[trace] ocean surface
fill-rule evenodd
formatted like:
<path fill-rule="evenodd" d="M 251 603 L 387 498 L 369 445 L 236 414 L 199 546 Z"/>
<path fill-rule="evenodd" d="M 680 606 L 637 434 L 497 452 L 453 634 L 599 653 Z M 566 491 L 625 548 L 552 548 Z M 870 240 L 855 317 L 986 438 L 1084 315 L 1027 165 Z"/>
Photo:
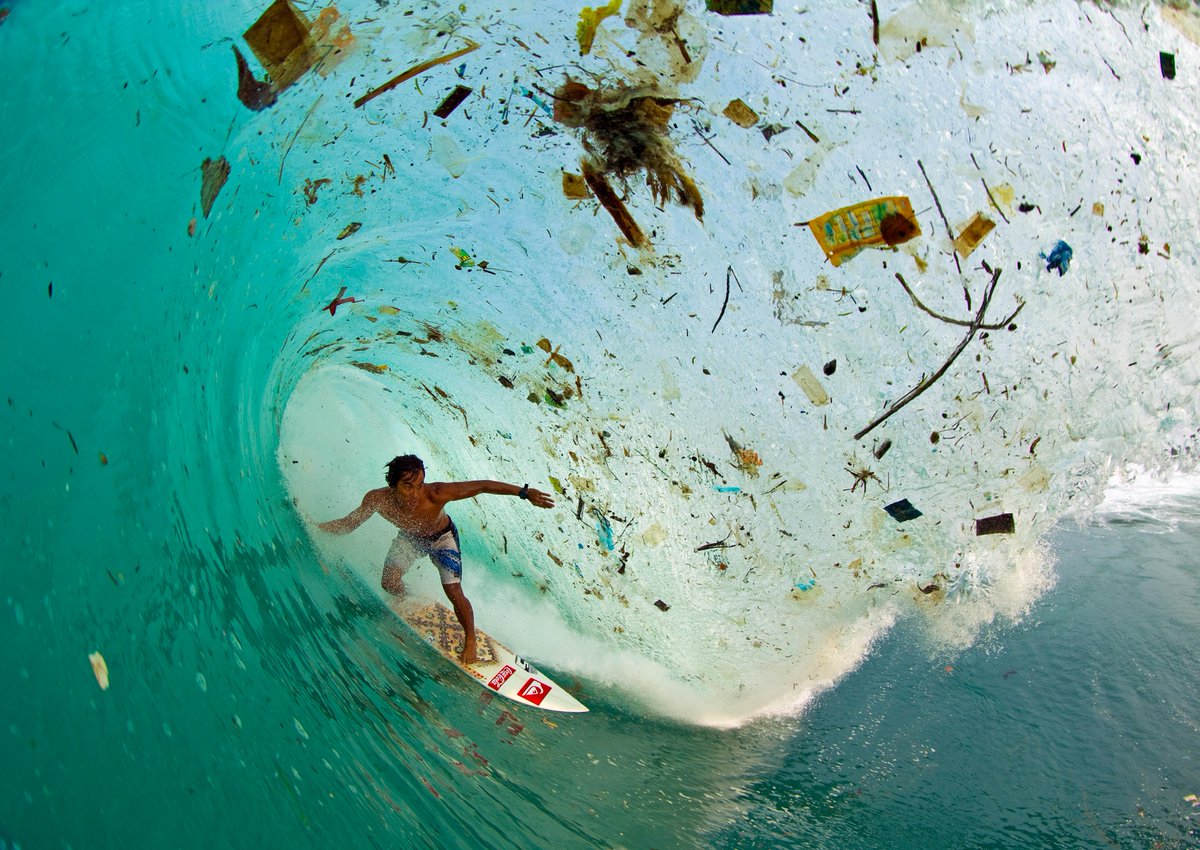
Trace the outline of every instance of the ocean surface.
<path fill-rule="evenodd" d="M 781 5 L 770 15 L 717 15 L 700 3 L 626 2 L 615 15 L 581 15 L 581 5 L 357 2 L 299 7 L 309 41 L 276 64 L 248 32 L 267 3 L 1 3 L 0 324 L 8 348 L 0 363 L 0 848 L 488 847 L 739 848 L 1182 848 L 1199 846 L 1200 508 L 1199 206 L 1200 28 L 1194 5 L 978 2 Z M 336 539 L 313 525 L 351 511 L 394 454 L 420 454 L 432 480 L 497 479 L 554 492 L 552 511 L 494 495 L 452 504 L 478 624 L 567 687 L 591 711 L 561 716 L 517 706 L 480 688 L 430 651 L 384 605 L 378 574 L 393 531 L 377 518 Z M 842 208 L 891 197 L 911 204 L 903 237 L 833 261 L 807 223 Z M 414 595 L 439 598 L 436 571 L 420 562 L 406 579 Z"/>

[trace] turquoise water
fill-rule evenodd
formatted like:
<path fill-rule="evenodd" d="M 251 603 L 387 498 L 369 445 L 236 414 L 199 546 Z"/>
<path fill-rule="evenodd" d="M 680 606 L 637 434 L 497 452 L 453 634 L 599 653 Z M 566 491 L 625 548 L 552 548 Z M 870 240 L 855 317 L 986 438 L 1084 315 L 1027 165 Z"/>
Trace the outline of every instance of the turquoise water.
<path fill-rule="evenodd" d="M 626 47 L 652 66 L 675 40 L 636 40 L 610 21 L 591 60 L 578 57 L 574 7 L 504 8 L 364 3 L 343 7 L 359 45 L 340 66 L 309 74 L 261 114 L 238 104 L 230 45 L 261 11 L 256 4 L 109 7 L 17 2 L 0 25 L 3 225 L 0 232 L 4 486 L 0 491 L 1 841 L 24 848 L 320 846 L 489 847 L 1194 847 L 1197 669 L 1196 494 L 1156 492 L 1135 511 L 1094 510 L 1117 470 L 1193 468 L 1197 412 L 1195 139 L 1196 45 L 1150 12 L 1059 3 L 946 7 L 969 24 L 919 55 L 876 65 L 858 3 L 719 23 L 691 5 L 676 25 L 697 59 L 672 82 L 704 105 L 671 125 L 680 158 L 707 196 L 705 220 L 631 187 L 629 205 L 655 245 L 648 253 L 618 243 L 605 210 L 561 198 L 560 171 L 577 168 L 582 146 L 520 91 L 557 63 L 621 69 Z M 512 499 L 456 505 L 479 623 L 532 659 L 592 709 L 582 717 L 551 717 L 488 698 L 401 629 L 376 591 L 388 529 L 372 523 L 344 544 L 311 534 L 304 518 L 345 514 L 393 453 L 419 452 L 436 478 L 490 477 L 562 487 L 556 511 L 530 513 Z M 938 311 L 959 315 L 986 275 L 954 269 L 917 157 L 956 219 L 989 204 L 979 176 L 1041 205 L 1037 217 L 1013 211 L 976 256 L 1005 269 L 997 313 L 1026 304 L 1014 327 L 977 340 L 935 388 L 863 442 L 850 435 L 955 347 L 962 329 L 927 322 L 892 281 L 898 267 Z M 865 253 L 835 271 L 794 222 L 863 197 L 856 169 L 880 191 L 911 194 L 927 236 L 907 253 Z M 771 146 L 718 117 L 736 95 L 774 121 L 803 120 L 827 145 L 808 150 L 794 128 Z M 458 48 L 458 33 L 484 46 L 357 111 L 351 99 L 416 62 Z M 208 217 L 200 209 L 200 162 L 225 154 L 232 172 Z M 460 81 L 477 91 L 444 125 L 425 115 Z M 1059 278 L 1036 262 L 1061 237 L 1075 245 L 1072 272 Z M 1018 534 L 976 538 L 974 519 L 1013 512 Z M 898 527 L 881 507 L 904 496 L 926 516 Z M 833 399 L 817 406 L 793 376 L 806 364 Z M 1169 88 L 1148 56 L 1174 50 L 1181 73 Z M 860 111 L 851 119 L 809 101 L 814 87 Z M 1015 72 L 1028 47 L 1058 61 Z M 110 687 L 100 689 L 89 654 L 103 655 Z M 536 345 L 542 337 L 573 364 L 570 372 Z M 358 301 L 325 310 L 343 286 Z M 307 204 L 305 180 L 330 179 Z M 437 593 L 428 568 L 413 587 Z"/>

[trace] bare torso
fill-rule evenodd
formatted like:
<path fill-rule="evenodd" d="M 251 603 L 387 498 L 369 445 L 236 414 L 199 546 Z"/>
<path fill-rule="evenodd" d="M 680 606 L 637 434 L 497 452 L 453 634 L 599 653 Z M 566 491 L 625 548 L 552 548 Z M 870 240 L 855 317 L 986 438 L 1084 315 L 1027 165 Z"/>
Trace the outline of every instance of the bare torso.
<path fill-rule="evenodd" d="M 393 488 L 385 487 L 371 491 L 372 505 L 378 514 L 402 531 L 419 536 L 427 536 L 445 529 L 450 520 L 444 510 L 444 502 L 435 498 L 436 485 L 422 485 L 411 494 L 404 494 Z"/>

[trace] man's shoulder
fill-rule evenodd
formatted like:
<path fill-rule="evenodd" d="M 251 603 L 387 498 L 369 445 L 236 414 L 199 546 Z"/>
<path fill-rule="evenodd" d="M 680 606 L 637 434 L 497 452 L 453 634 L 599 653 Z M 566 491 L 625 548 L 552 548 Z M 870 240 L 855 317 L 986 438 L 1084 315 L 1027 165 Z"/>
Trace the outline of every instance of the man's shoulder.
<path fill-rule="evenodd" d="M 364 500 L 370 504 L 377 504 L 386 499 L 390 489 L 386 487 L 371 489 L 364 495 Z"/>

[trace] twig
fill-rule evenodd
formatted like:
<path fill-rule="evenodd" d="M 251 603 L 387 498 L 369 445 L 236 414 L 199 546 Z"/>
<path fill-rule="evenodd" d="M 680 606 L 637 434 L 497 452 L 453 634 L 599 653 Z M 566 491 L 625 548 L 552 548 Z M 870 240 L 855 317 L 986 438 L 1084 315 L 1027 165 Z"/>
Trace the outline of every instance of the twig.
<path fill-rule="evenodd" d="M 992 205 L 1007 225 L 1009 221 L 993 196 L 985 180 L 981 175 L 981 182 Z M 982 176 L 982 171 L 977 162 L 973 153 L 970 155 L 973 163 Z"/>
<path fill-rule="evenodd" d="M 735 542 L 731 544 L 726 542 L 729 536 L 728 534 L 725 539 L 716 542 L 703 544 L 694 550 L 696 552 L 708 551 L 709 550 L 721 548 L 733 548 L 738 546 L 741 544 Z"/>
<path fill-rule="evenodd" d="M 876 0 L 871 0 L 870 7 L 873 25 L 873 42 L 878 47 L 880 39 L 880 25 L 878 9 Z"/>
<path fill-rule="evenodd" d="M 727 165 L 731 165 L 730 161 L 715 147 L 707 137 L 705 137 L 698 124 L 694 124 L 694 128 L 702 140 L 713 150 L 718 154 Z"/>
<path fill-rule="evenodd" d="M 1000 270 L 997 269 L 985 290 L 980 307 L 966 335 L 938 370 L 928 377 L 924 379 L 905 395 L 891 405 L 886 412 L 879 416 L 855 435 L 855 440 L 860 440 L 868 433 L 901 409 L 935 383 L 949 368 L 956 359 L 973 339 L 978 331 L 983 327 L 985 314 L 1000 276 Z"/>
<path fill-rule="evenodd" d="M 710 332 L 713 333 L 725 314 L 728 303 L 730 292 L 730 277 L 735 275 L 734 274 L 731 264 L 727 269 L 725 296 L 723 304 L 720 313 L 715 322 Z"/>
<path fill-rule="evenodd" d="M 301 291 L 306 290 L 307 286 L 315 277 L 319 272 L 323 266 L 331 257 L 343 249 L 334 249 L 321 260 L 312 274 L 305 282 Z"/>
<path fill-rule="evenodd" d="M 621 231 L 633 246 L 639 249 L 647 247 L 647 241 L 643 233 L 620 198 L 615 193 L 603 174 L 595 169 L 585 158 L 581 163 L 584 180 L 598 200 L 610 214 Z"/>
<path fill-rule="evenodd" d="M 959 261 L 957 250 L 953 245 L 954 235 L 953 231 L 946 217 L 937 195 L 926 173 L 922 162 L 918 159 L 918 165 L 926 182 L 935 202 L 936 207 L 942 219 L 952 246 L 953 255 L 959 272 L 961 274 L 961 265 Z"/>
<path fill-rule="evenodd" d="M 323 98 L 321 94 L 309 109 L 304 118 L 291 138 L 282 156 L 276 185 L 281 184 L 285 160 L 303 128 Z"/>
<path fill-rule="evenodd" d="M 410 79 L 436 66 L 450 62 L 479 48 L 479 44 L 466 38 L 468 46 L 459 50 L 415 65 L 399 75 L 384 83 L 354 101 L 354 106 L 358 108 L 378 96 L 400 85 Z"/>
<path fill-rule="evenodd" d="M 935 312 L 921 302 L 906 282 L 902 275 L 896 272 L 895 276 L 916 306 L 929 315 L 945 323 L 966 327 L 970 327 L 973 323 L 969 321 L 952 318 Z M 1024 302 L 1018 299 L 1019 304 L 1016 310 L 1003 321 L 993 324 L 981 324 L 978 328 L 986 330 L 1001 330 L 1014 320 L 1024 306 Z"/>
<path fill-rule="evenodd" d="M 873 190 L 868 179 L 865 174 L 860 167 L 856 165 L 856 169 L 867 185 L 868 191 L 873 192 Z"/>
<path fill-rule="evenodd" d="M 814 133 L 801 122 L 797 120 L 795 121 L 796 125 L 806 133 L 813 142 L 819 144 L 820 140 Z"/>

